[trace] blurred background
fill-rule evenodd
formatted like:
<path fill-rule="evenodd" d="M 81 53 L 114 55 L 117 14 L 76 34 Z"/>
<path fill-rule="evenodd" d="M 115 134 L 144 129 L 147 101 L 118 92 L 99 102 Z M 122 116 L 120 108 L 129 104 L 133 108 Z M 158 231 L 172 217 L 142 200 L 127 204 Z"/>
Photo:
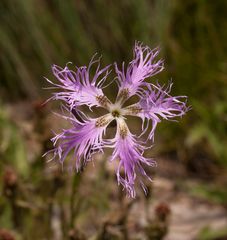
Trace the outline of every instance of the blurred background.
<path fill-rule="evenodd" d="M 227 201 L 227 21 L 227 1 L 191 0 L 124 0 L 120 1 L 108 0 L 29 0 L 13 1 L 1 0 L 0 5 L 0 176 L 0 239 L 36 240 L 45 239 L 59 240 L 64 239 L 112 239 L 221 240 L 227 239 L 227 217 L 226 213 Z M 159 167 L 152 169 L 153 183 L 147 183 L 150 192 L 146 197 L 139 189 L 136 200 L 129 200 L 117 185 L 113 170 L 104 156 L 97 156 L 95 167 L 90 163 L 81 174 L 62 172 L 60 166 L 49 167 L 42 155 L 52 147 L 50 139 L 53 135 L 52 130 L 59 132 L 63 123 L 50 112 L 58 109 L 56 103 L 42 104 L 52 93 L 42 88 L 49 86 L 43 76 L 55 81 L 50 70 L 52 63 L 63 66 L 69 61 L 78 66 L 87 65 L 93 54 L 97 52 L 102 55 L 102 66 L 115 62 L 129 61 L 132 57 L 132 50 L 135 40 L 141 41 L 151 47 L 161 46 L 161 58 L 165 59 L 165 70 L 153 79 L 165 83 L 172 79 L 173 83 L 173 95 L 187 95 L 192 108 L 179 123 L 163 121 L 157 128 L 155 145 L 149 154 L 155 157 Z"/>

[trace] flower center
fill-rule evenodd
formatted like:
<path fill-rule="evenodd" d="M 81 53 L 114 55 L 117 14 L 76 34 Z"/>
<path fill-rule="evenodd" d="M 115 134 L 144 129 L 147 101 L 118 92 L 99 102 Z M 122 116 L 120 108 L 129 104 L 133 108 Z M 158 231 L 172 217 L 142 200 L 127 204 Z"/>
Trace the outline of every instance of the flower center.
<path fill-rule="evenodd" d="M 120 114 L 119 110 L 114 110 L 110 113 L 112 113 L 112 116 L 116 118 L 120 116 Z"/>

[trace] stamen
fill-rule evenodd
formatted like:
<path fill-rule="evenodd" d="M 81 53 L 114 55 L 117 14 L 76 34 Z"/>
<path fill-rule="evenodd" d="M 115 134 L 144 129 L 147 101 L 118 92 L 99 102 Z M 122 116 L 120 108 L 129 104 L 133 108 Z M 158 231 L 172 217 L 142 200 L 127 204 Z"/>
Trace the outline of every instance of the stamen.
<path fill-rule="evenodd" d="M 117 110 L 113 110 L 112 112 L 112 116 L 115 117 L 119 117 L 120 116 L 120 112 Z"/>

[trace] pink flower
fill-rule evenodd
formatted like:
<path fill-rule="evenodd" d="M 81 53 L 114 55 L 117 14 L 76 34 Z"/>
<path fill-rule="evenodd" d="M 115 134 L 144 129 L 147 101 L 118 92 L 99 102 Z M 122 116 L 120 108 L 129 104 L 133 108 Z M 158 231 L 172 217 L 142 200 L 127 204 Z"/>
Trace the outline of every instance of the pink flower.
<path fill-rule="evenodd" d="M 110 65 L 100 70 L 100 59 L 96 60 L 92 59 L 88 67 L 79 67 L 74 71 L 70 70 L 67 65 L 64 69 L 55 65 L 52 68 L 53 72 L 59 83 L 54 83 L 49 80 L 48 81 L 61 91 L 54 93 L 52 99 L 61 100 L 67 105 L 66 109 L 70 116 L 62 115 L 65 119 L 71 123 L 71 128 L 65 129 L 59 134 L 52 139 L 55 148 L 49 152 L 53 152 L 53 159 L 58 159 L 62 165 L 71 151 L 72 168 L 78 170 L 92 159 L 94 154 L 98 152 L 103 153 L 104 148 L 114 148 L 110 161 L 118 161 L 118 166 L 116 172 L 118 183 L 122 185 L 130 197 L 135 197 L 135 183 L 138 181 L 146 192 L 142 179 L 143 177 L 150 179 L 143 166 L 155 166 L 155 160 L 144 157 L 144 152 L 147 148 L 146 143 L 140 139 L 144 134 L 148 132 L 148 141 L 154 142 L 154 133 L 158 123 L 163 119 L 168 120 L 183 116 L 189 108 L 185 104 L 186 96 L 171 96 L 170 94 L 172 83 L 166 87 L 151 83 L 145 82 L 146 78 L 151 77 L 163 70 L 163 60 L 155 60 L 159 52 L 158 48 L 153 50 L 148 47 L 136 42 L 134 49 L 134 58 L 125 69 L 124 62 L 120 71 L 115 63 L 115 68 L 117 76 L 118 91 L 117 99 L 113 104 L 103 92 L 104 85 L 109 73 Z M 127 115 L 135 116 L 141 118 L 143 122 L 141 136 L 132 135 L 127 125 Z M 100 117 L 92 118 L 86 115 L 78 108 L 83 105 L 87 105 L 94 114 L 97 107 L 101 107 L 106 109 L 108 113 Z M 116 120 L 117 125 L 116 136 L 112 139 L 106 139 L 105 134 L 107 127 L 114 120 Z M 139 98 L 138 102 L 129 106 L 123 107 L 123 105 L 133 94 Z M 98 62 L 98 66 L 92 78 L 90 72 L 91 66 Z M 150 123 L 153 126 L 149 129 Z"/>

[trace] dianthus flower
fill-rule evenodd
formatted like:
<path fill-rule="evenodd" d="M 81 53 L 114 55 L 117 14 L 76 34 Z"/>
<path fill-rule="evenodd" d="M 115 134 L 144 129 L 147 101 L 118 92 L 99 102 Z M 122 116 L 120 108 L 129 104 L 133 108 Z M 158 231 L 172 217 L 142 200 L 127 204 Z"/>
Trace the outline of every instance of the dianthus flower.
<path fill-rule="evenodd" d="M 163 60 L 155 61 L 160 49 L 152 50 L 141 43 L 136 42 L 134 48 L 134 57 L 126 68 L 123 62 L 121 69 L 116 64 L 114 64 L 117 77 L 113 80 L 118 84 L 118 93 L 115 101 L 113 104 L 103 92 L 104 85 L 110 72 L 110 65 L 104 68 L 100 69 L 100 59 L 93 58 L 88 66 L 77 67 L 74 72 L 67 67 L 63 68 L 55 65 L 52 66 L 53 75 L 57 78 L 58 83 L 54 83 L 49 80 L 48 81 L 61 91 L 53 93 L 52 99 L 64 101 L 68 115 L 62 114 L 65 119 L 70 122 L 71 128 L 65 129 L 59 134 L 56 135 L 52 140 L 54 147 L 51 151 L 53 154 L 53 159 L 58 159 L 62 165 L 71 151 L 71 161 L 72 168 L 78 171 L 89 161 L 92 160 L 95 153 L 103 153 L 104 148 L 112 148 L 113 152 L 110 161 L 117 161 L 118 165 L 116 173 L 118 184 L 121 184 L 129 196 L 134 198 L 136 194 L 135 189 L 135 183 L 139 182 L 143 189 L 147 191 L 142 181 L 144 177 L 151 180 L 145 169 L 146 166 L 156 166 L 155 160 L 144 156 L 144 151 L 148 148 L 147 141 L 151 143 L 154 141 L 154 133 L 158 123 L 163 119 L 170 120 L 184 115 L 188 109 L 185 96 L 171 96 L 170 94 L 172 83 L 166 86 L 145 82 L 146 79 L 155 75 L 163 70 Z M 129 115 L 142 118 L 142 127 L 141 134 L 138 136 L 130 131 L 126 121 Z M 108 112 L 105 115 L 94 118 L 88 116 L 79 108 L 83 105 L 87 105 L 94 114 L 99 107 L 105 108 Z M 116 130 L 115 137 L 110 139 L 106 138 L 105 133 L 108 126 L 114 119 L 116 122 Z M 125 106 L 127 100 L 133 96 L 137 96 L 138 101 L 131 105 Z M 98 63 L 95 73 L 91 75 L 91 67 Z"/>

